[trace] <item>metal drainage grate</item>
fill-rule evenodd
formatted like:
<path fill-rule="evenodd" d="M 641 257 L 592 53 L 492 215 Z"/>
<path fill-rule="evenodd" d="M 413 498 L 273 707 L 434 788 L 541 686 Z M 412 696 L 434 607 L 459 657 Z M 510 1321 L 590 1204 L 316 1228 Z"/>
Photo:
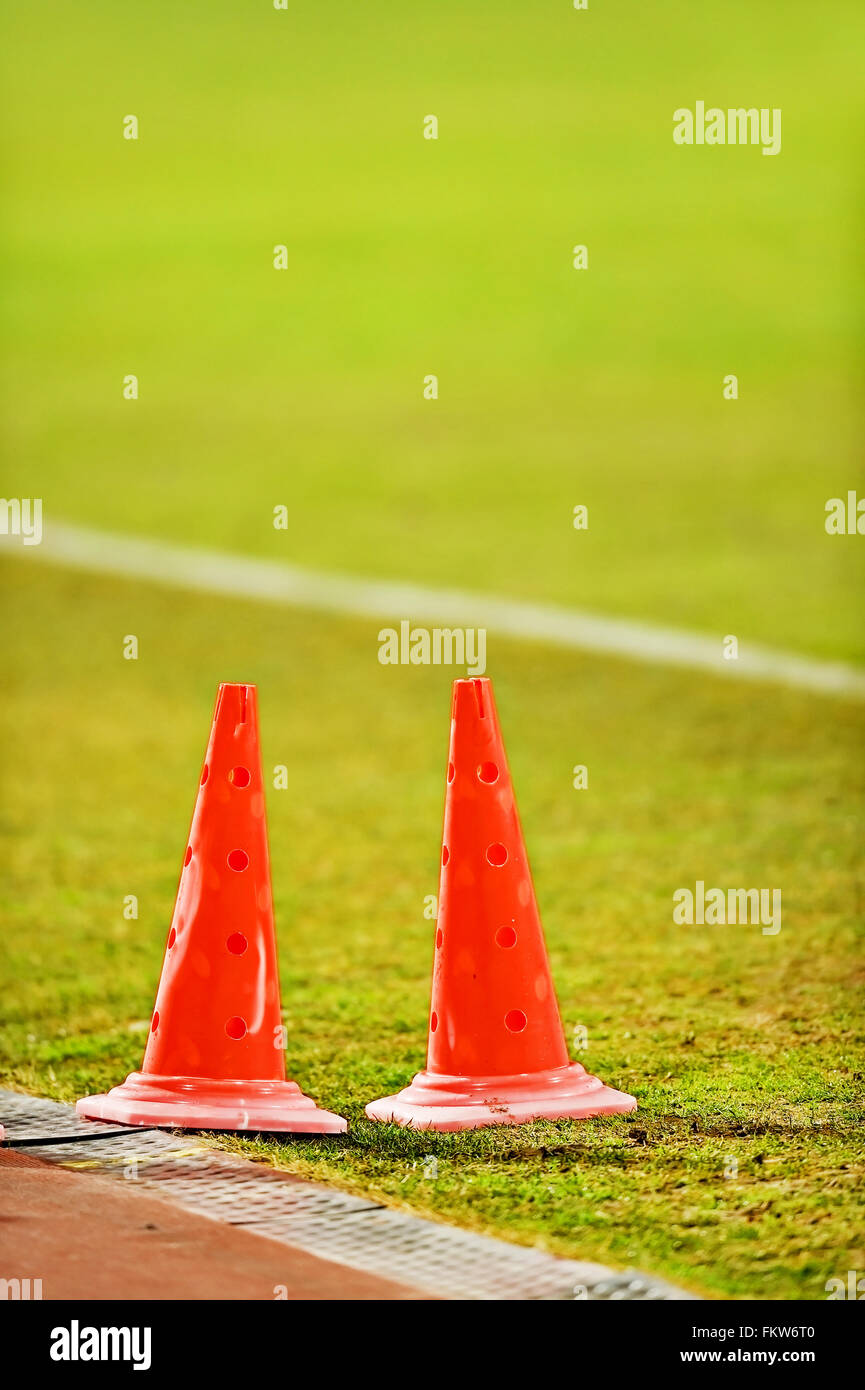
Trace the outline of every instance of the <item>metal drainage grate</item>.
<path fill-rule="evenodd" d="M 373 1274 L 385 1274 L 399 1282 L 452 1299 L 489 1300 L 569 1300 L 593 1296 L 592 1289 L 602 1279 L 608 1279 L 613 1272 L 600 1265 L 570 1261 L 442 1224 L 404 1212 L 383 1208 L 329 1226 L 313 1217 L 292 1224 L 290 1239 L 308 1252 Z M 268 1230 L 268 1234 L 279 1236 L 279 1232 Z"/>
<path fill-rule="evenodd" d="M 33 1155 L 69 1167 L 122 1178 L 132 1177 L 147 1191 L 197 1214 L 248 1228 L 252 1232 L 361 1271 L 385 1277 L 440 1297 L 462 1300 L 690 1300 L 693 1296 L 666 1283 L 634 1272 L 619 1274 L 599 1264 L 564 1259 L 381 1206 L 366 1199 L 301 1180 L 210 1146 L 190 1135 L 127 1128 L 110 1135 L 74 1119 L 66 1106 L 15 1096 L 40 1111 L 30 1122 L 52 1128 L 51 1141 L 40 1146 L 29 1134 L 26 1121 L 8 1136 L 13 1145 L 23 1143 Z M 47 1108 L 64 1113 L 69 1129 L 64 1139 L 58 1114 L 49 1127 Z M 11 1117 L 10 1093 L 0 1092 L 0 1114 Z"/>
<path fill-rule="evenodd" d="M 352 1211 L 379 1211 L 379 1205 L 365 1199 L 294 1178 L 276 1170 L 176 1136 L 148 1133 L 131 1135 L 127 1132 L 122 1143 L 117 1137 L 80 1144 L 62 1144 L 28 1148 L 29 1154 L 67 1167 L 136 1179 L 141 1187 L 194 1212 L 235 1225 L 279 1226 L 292 1221 L 292 1229 L 300 1216 L 311 1216 L 327 1222 Z"/>
<path fill-rule="evenodd" d="M 90 1168 L 108 1172 L 137 1162 L 150 1164 L 163 1160 L 179 1161 L 214 1153 L 201 1140 L 198 1135 L 147 1129 L 128 1129 L 109 1135 L 96 1133 L 92 1136 L 59 1138 L 44 1146 L 33 1141 L 26 1141 L 27 1152 L 32 1156 L 71 1167 Z M 18 1141 L 12 1138 L 11 1147 L 18 1147 Z"/>
<path fill-rule="evenodd" d="M 73 1108 L 64 1104 L 12 1091 L 0 1090 L 0 1122 L 5 1128 L 5 1142 L 14 1146 L 51 1142 L 57 1139 L 66 1139 L 78 1136 L 85 1138 L 89 1135 L 102 1136 L 128 1134 L 128 1128 L 119 1125 L 79 1119 Z"/>
<path fill-rule="evenodd" d="M 634 1271 L 626 1271 L 625 1273 L 613 1275 L 601 1281 L 593 1287 L 592 1298 L 600 1300 L 623 1301 L 653 1301 L 673 1298 L 680 1299 L 693 1297 L 680 1291 L 664 1292 L 669 1287 L 658 1281 L 654 1281 Z"/>

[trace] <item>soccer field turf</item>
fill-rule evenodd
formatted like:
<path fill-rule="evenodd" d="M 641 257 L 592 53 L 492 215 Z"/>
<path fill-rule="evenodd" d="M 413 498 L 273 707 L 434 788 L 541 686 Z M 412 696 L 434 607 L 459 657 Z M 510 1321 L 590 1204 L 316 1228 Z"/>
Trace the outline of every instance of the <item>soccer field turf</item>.
<path fill-rule="evenodd" d="M 6 295 L 0 361 L 6 410 L 5 495 L 43 498 L 47 546 L 52 519 L 359 575 L 588 609 L 806 654 L 863 663 L 865 539 L 825 534 L 825 501 L 865 487 L 861 462 L 861 201 L 851 149 L 860 142 L 861 3 L 589 5 L 442 0 L 437 6 L 210 4 L 70 7 L 52 1 L 9 14 L 5 67 L 8 210 L 0 229 Z M 290 1075 L 352 1123 L 349 1138 L 280 1144 L 222 1140 L 300 1172 L 529 1244 L 664 1274 L 708 1295 L 825 1298 L 825 1281 L 865 1265 L 861 1221 L 862 704 L 491 637 L 488 652 L 568 1039 L 584 1026 L 589 1049 L 571 1054 L 640 1102 L 633 1117 L 434 1137 L 401 1133 L 365 1121 L 362 1103 L 402 1086 L 423 1063 L 433 937 L 423 900 L 436 889 L 451 677 L 464 671 L 380 666 L 376 623 L 183 593 L 50 567 L 3 545 L 2 581 L 2 886 L 0 1079 L 67 1100 L 117 1082 L 140 1062 L 217 682 L 258 682 L 265 767 L 288 766 L 288 790 L 269 791 L 268 806 Z M 702 98 L 722 105 L 783 108 L 783 149 L 675 147 L 671 113 Z M 782 930 L 674 926 L 672 893 L 697 883 L 782 889 Z M 439 116 L 439 140 L 421 138 L 426 113 Z M 122 660 L 122 639 L 137 634 L 139 660 Z M 588 270 L 572 269 L 574 244 L 588 245 Z M 121 138 L 128 112 L 140 120 L 138 141 Z M 722 398 L 726 374 L 739 376 L 739 400 Z M 588 790 L 571 787 L 576 763 L 589 767 Z M 126 895 L 139 897 L 139 921 L 122 918 Z M 574 505 L 588 507 L 589 529 L 573 530 Z M 423 399 L 426 375 L 439 376 L 439 399 Z M 139 377 L 139 399 L 122 397 L 127 374 Z M 288 270 L 273 269 L 275 245 L 288 247 Z"/>
<path fill-rule="evenodd" d="M 706 1293 L 815 1298 L 838 1269 L 856 1268 L 862 1054 L 856 1044 L 855 918 L 861 886 L 862 706 L 501 642 L 494 646 L 499 704 L 568 1039 L 581 1024 L 590 1044 L 574 1056 L 640 1101 L 635 1116 L 449 1136 L 407 1135 L 363 1120 L 363 1102 L 402 1086 L 423 1063 L 433 936 L 423 900 L 436 889 L 449 708 L 449 673 L 378 666 L 375 625 L 187 596 L 9 561 L 2 566 L 16 600 L 8 617 L 3 736 L 15 754 L 4 763 L 4 1015 L 1 1076 L 11 1084 L 68 1099 L 117 1083 L 141 1058 L 217 679 L 259 682 L 265 770 L 287 764 L 289 789 L 269 792 L 269 821 L 290 1075 L 353 1125 L 348 1139 L 237 1144 L 300 1172 L 559 1252 L 662 1272 Z M 672 891 L 702 878 L 708 883 L 783 886 L 782 930 L 766 937 L 756 925 L 708 929 L 672 925 Z M 135 630 L 142 640 L 138 662 L 119 659 L 120 636 Z M 571 765 L 589 765 L 589 789 L 572 790 Z M 139 896 L 139 921 L 123 921 L 123 899 Z M 425 1177 L 424 1158 L 439 1157 L 436 1181 Z"/>

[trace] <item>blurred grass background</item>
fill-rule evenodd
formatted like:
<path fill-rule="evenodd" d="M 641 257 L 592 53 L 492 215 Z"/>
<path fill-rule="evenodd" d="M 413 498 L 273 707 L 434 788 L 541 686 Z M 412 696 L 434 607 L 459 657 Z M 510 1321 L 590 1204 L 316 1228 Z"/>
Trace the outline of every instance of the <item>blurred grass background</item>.
<path fill-rule="evenodd" d="M 9 7 L 4 20 L 3 383 L 7 496 L 42 496 L 47 516 L 339 570 L 541 599 L 855 660 L 863 657 L 862 539 L 824 534 L 824 501 L 864 485 L 861 464 L 861 5 L 602 6 L 457 4 L 296 7 L 202 3 L 121 8 L 96 0 L 81 12 L 56 3 Z M 268 799 L 291 1074 L 353 1122 L 349 1140 L 244 1147 L 295 1170 L 563 1253 L 652 1269 L 714 1295 L 823 1298 L 825 1280 L 861 1267 L 861 1126 L 862 707 L 497 640 L 489 655 L 568 1036 L 584 1023 L 591 1045 L 579 1059 L 641 1102 L 633 1118 L 434 1138 L 399 1134 L 363 1121 L 362 1102 L 403 1084 L 423 1061 L 432 932 L 422 902 L 435 888 L 451 672 L 379 667 L 375 625 L 165 592 L 32 566 L 26 555 L 2 557 L 2 661 L 0 1067 L 7 1083 L 68 1099 L 116 1081 L 139 1063 L 217 680 L 259 681 L 265 768 L 286 762 L 291 788 Z M 782 887 L 781 934 L 673 928 L 672 891 L 695 882 Z M 696 102 L 783 108 L 783 149 L 674 147 L 672 110 Z M 121 660 L 123 634 L 139 634 L 140 661 Z M 571 790 L 575 762 L 589 764 L 589 791 Z M 571 269 L 573 244 L 589 245 L 589 270 Z M 122 920 L 125 894 L 140 896 L 140 921 Z M 140 400 L 121 399 L 125 374 L 140 376 Z M 140 118 L 139 142 L 121 139 L 124 115 Z M 575 503 L 589 506 L 589 531 L 572 531 Z M 740 400 L 723 401 L 722 378 L 739 375 Z M 273 506 L 289 505 L 289 531 L 273 531 Z M 439 1154 L 439 1180 L 424 1181 L 421 1158 Z M 289 270 L 272 270 L 274 244 L 288 245 Z M 439 375 L 440 400 L 423 401 L 426 374 Z M 439 116 L 439 141 L 421 139 L 428 113 Z"/>
<path fill-rule="evenodd" d="M 858 76 L 865 21 L 858 3 L 755 5 L 736 0 L 716 12 L 670 1 L 629 7 L 459 3 L 296 6 L 279 13 L 266 3 L 90 4 L 85 13 L 50 3 L 13 7 L 7 22 L 5 267 L 8 279 L 6 388 L 13 402 L 7 492 L 43 496 L 49 514 L 357 572 L 453 583 L 732 633 L 826 655 L 863 657 L 863 621 L 850 595 L 863 576 L 862 546 L 823 531 L 824 501 L 864 482 L 861 461 L 861 187 L 863 104 Z M 782 153 L 769 159 L 756 147 L 679 148 L 672 143 L 672 111 L 701 97 L 709 104 L 782 107 Z M 290 505 L 291 531 L 273 532 L 272 506 Z M 574 536 L 572 507 L 589 505 L 590 531 Z M 140 400 L 122 400 L 125 374 L 140 376 Z M 422 399 L 424 375 L 440 376 L 440 400 Z M 725 374 L 739 375 L 740 400 L 722 400 Z M 573 270 L 571 247 L 589 246 L 589 271 Z M 124 115 L 139 117 L 139 141 L 121 139 Z M 439 141 L 422 139 L 424 115 L 440 118 Z M 289 270 L 272 269 L 272 247 L 288 246 Z"/>

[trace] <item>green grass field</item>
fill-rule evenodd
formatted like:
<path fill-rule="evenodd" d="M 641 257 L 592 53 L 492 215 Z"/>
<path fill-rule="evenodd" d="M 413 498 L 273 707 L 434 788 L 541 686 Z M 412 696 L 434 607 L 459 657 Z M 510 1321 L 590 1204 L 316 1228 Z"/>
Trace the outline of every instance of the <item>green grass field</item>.
<path fill-rule="evenodd" d="M 865 23 L 860 5 L 635 6 L 443 2 L 434 7 L 229 5 L 63 6 L 11 7 L 5 23 L 7 209 L 2 221 L 5 496 L 41 496 L 51 518 L 313 566 L 576 606 L 863 663 L 863 539 L 824 533 L 824 502 L 865 484 L 861 462 L 861 97 L 857 86 Z M 4 545 L 2 558 L 0 1082 L 68 1100 L 116 1082 L 140 1063 L 217 681 L 259 682 L 265 769 L 286 763 L 291 785 L 268 802 L 290 1074 L 352 1124 L 347 1139 L 281 1143 L 220 1140 L 292 1170 L 521 1242 L 663 1274 L 711 1297 L 825 1298 L 825 1280 L 865 1266 L 861 1189 L 863 705 L 490 638 L 489 657 L 568 1039 L 583 1024 L 590 1044 L 577 1058 L 640 1101 L 633 1117 L 445 1136 L 411 1135 L 364 1121 L 363 1102 L 403 1085 L 423 1063 L 433 931 L 423 901 L 436 887 L 451 677 L 463 672 L 379 666 L 375 624 L 203 597 L 46 567 Z M 783 108 L 783 152 L 674 147 L 671 112 L 697 100 Z M 696 882 L 782 888 L 783 929 L 674 927 L 671 894 Z M 139 142 L 120 138 L 125 114 L 139 115 Z M 589 245 L 589 270 L 571 269 L 573 244 Z M 124 634 L 139 635 L 139 661 L 121 659 Z M 589 765 L 589 790 L 572 790 L 573 764 Z M 722 378 L 738 373 L 740 400 L 722 400 Z M 125 374 L 140 376 L 140 400 L 122 400 Z M 589 531 L 572 530 L 572 507 L 589 506 Z M 439 141 L 421 139 L 427 112 L 440 119 Z M 289 246 L 289 270 L 272 269 L 274 244 Z M 427 373 L 440 376 L 440 400 L 422 399 Z M 274 505 L 290 507 L 289 531 L 272 528 Z M 123 920 L 126 894 L 139 896 L 140 920 Z"/>

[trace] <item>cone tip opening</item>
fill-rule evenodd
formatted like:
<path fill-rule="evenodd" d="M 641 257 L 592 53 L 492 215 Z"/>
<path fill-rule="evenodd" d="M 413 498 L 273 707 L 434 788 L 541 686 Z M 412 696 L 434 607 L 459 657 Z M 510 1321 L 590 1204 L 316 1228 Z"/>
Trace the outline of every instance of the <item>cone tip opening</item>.
<path fill-rule="evenodd" d="M 480 718 L 485 718 L 493 707 L 493 689 L 491 677 L 469 677 L 454 680 L 452 690 L 452 719 L 461 711 L 465 714 L 475 714 Z"/>
<path fill-rule="evenodd" d="M 254 720 L 256 716 L 257 704 L 257 689 L 254 683 L 228 682 L 220 682 L 217 693 L 214 720 L 227 716 L 230 709 L 236 724 L 244 724 L 248 722 L 248 711 L 250 711 Z"/>

